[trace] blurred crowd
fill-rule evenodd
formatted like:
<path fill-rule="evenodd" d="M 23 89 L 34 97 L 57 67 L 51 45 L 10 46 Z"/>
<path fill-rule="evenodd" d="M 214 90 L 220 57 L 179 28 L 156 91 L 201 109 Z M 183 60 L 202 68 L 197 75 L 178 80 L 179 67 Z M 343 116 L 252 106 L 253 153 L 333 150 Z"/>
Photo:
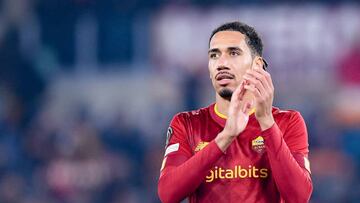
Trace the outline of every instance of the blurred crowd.
<path fill-rule="evenodd" d="M 298 1 L 275 1 L 274 5 L 264 1 L 183 1 L 156 1 L 44 0 L 0 0 L 0 203 L 120 203 L 159 202 L 157 195 L 157 182 L 164 149 L 167 125 L 176 112 L 194 109 L 210 104 L 215 98 L 207 73 L 207 44 L 211 29 L 223 22 L 230 20 L 241 20 L 255 26 L 264 39 L 266 57 L 270 64 L 269 70 L 275 83 L 276 92 L 275 106 L 298 109 L 304 117 L 308 127 L 310 147 L 310 158 L 314 190 L 311 202 L 360 202 L 360 73 L 360 6 L 354 2 L 320 1 L 310 4 L 302 4 Z"/>

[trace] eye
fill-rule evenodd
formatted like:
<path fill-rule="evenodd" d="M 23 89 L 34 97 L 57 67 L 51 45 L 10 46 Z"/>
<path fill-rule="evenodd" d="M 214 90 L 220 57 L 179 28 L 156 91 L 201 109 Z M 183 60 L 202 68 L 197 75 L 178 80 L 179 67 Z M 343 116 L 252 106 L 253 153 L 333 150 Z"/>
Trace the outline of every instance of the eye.
<path fill-rule="evenodd" d="M 237 56 L 241 54 L 237 51 L 230 51 L 229 55 L 232 56 Z"/>
<path fill-rule="evenodd" d="M 219 53 L 213 52 L 209 54 L 209 58 L 214 59 L 218 58 L 219 57 Z"/>

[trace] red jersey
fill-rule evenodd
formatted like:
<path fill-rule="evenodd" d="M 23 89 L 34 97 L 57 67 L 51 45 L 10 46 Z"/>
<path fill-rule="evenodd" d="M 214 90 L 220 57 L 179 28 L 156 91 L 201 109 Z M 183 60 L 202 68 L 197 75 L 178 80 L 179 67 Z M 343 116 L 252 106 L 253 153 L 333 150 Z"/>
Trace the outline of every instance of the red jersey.
<path fill-rule="evenodd" d="M 208 107 L 194 111 L 179 113 L 172 120 L 168 132 L 168 140 L 158 185 L 159 196 L 162 202 L 179 202 L 187 197 L 190 203 L 211 202 L 217 203 L 242 202 L 272 202 L 308 202 L 312 191 L 312 186 L 309 163 L 307 158 L 308 154 L 308 138 L 305 123 L 299 112 L 291 110 L 286 112 L 273 107 L 273 116 L 276 124 L 262 132 L 254 114 L 250 115 L 246 129 L 231 143 L 226 152 L 222 152 L 215 142 L 215 138 L 223 129 L 227 119 L 216 111 L 216 105 L 212 104 Z"/>

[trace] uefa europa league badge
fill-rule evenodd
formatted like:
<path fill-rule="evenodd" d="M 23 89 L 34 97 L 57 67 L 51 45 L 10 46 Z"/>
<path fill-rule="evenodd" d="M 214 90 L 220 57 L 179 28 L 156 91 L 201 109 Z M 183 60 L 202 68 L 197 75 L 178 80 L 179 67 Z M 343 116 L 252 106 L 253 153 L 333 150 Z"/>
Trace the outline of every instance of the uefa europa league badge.
<path fill-rule="evenodd" d="M 258 136 L 258 137 L 253 140 L 252 139 L 251 145 L 253 150 L 259 153 L 263 153 L 265 149 L 265 147 L 264 140 L 262 136 Z"/>

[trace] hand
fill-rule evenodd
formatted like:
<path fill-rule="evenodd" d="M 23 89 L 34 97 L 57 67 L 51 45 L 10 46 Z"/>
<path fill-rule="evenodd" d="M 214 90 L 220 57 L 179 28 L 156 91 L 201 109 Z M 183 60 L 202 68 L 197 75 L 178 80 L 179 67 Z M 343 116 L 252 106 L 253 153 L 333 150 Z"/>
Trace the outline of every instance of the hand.
<path fill-rule="evenodd" d="M 243 100 L 245 92 L 245 84 L 243 81 L 235 90 L 232 95 L 229 107 L 228 113 L 228 117 L 223 131 L 217 136 L 215 140 L 221 150 L 225 151 L 226 149 L 237 136 L 245 129 L 249 119 L 249 113 L 251 109 L 251 102 Z"/>
<path fill-rule="evenodd" d="M 249 113 L 251 109 L 252 104 L 248 101 L 244 101 L 243 99 L 245 94 L 245 84 L 243 81 L 234 91 L 229 105 L 228 116 L 224 129 L 225 132 L 230 136 L 235 137 L 239 135 L 245 128 L 248 122 L 249 117 Z"/>
<path fill-rule="evenodd" d="M 272 107 L 274 95 L 274 88 L 271 77 L 269 73 L 262 69 L 254 69 L 250 70 L 247 70 L 246 74 L 243 77 L 246 82 L 243 88 L 251 92 L 252 92 L 255 97 L 255 116 L 259 123 L 261 128 L 263 131 L 271 127 L 275 122 L 272 113 Z"/>

